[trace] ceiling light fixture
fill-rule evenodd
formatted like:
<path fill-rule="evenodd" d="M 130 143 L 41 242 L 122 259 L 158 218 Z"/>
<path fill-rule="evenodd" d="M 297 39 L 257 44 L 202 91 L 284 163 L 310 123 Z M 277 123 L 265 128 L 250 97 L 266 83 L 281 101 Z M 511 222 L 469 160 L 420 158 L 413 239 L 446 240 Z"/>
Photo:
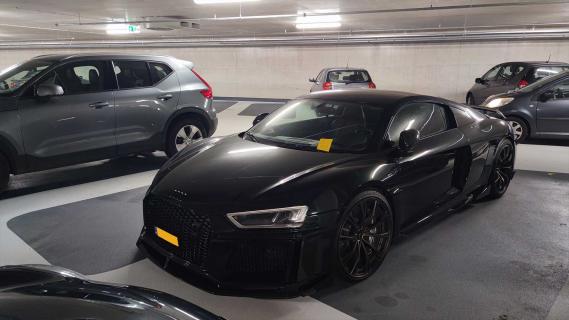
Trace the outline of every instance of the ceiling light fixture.
<path fill-rule="evenodd" d="M 259 0 L 194 0 L 194 3 L 199 5 L 206 4 L 216 4 L 233 3 L 250 2 L 261 1 Z"/>
<path fill-rule="evenodd" d="M 330 10 L 299 11 L 298 12 L 299 17 L 295 21 L 297 29 L 309 29 L 332 28 L 337 28 L 341 27 L 341 19 L 340 15 L 329 13 L 338 13 L 338 9 L 332 9 Z M 324 15 L 317 15 L 319 14 L 326 14 Z"/>

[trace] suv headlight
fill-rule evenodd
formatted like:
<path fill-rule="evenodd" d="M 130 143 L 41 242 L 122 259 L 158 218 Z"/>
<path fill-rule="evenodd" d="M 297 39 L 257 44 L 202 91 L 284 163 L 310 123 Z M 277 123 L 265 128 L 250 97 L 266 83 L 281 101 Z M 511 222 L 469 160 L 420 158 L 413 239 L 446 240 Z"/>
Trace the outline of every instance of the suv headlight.
<path fill-rule="evenodd" d="M 508 104 L 514 100 L 514 98 L 508 97 L 504 98 L 495 98 L 488 101 L 484 102 L 482 106 L 489 108 L 498 108 Z"/>
<path fill-rule="evenodd" d="M 296 206 L 294 207 L 281 208 L 262 210 L 252 211 L 232 213 L 227 214 L 228 219 L 237 227 L 243 229 L 272 228 L 298 228 L 302 226 L 306 217 L 308 210 L 308 206 Z"/>

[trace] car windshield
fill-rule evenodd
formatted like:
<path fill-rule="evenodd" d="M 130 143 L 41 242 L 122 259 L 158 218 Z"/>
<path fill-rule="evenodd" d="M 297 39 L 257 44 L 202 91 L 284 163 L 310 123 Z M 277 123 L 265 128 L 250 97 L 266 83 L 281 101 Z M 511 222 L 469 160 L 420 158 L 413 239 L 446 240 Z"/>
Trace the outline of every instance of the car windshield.
<path fill-rule="evenodd" d="M 370 77 L 367 71 L 363 70 L 333 70 L 328 73 L 328 81 L 338 83 L 362 83 L 370 81 Z"/>
<path fill-rule="evenodd" d="M 566 71 L 559 73 L 556 75 L 545 78 L 531 84 L 520 89 L 518 90 L 521 92 L 532 92 L 537 89 L 538 89 L 558 79 L 565 77 L 569 75 L 569 71 Z"/>
<path fill-rule="evenodd" d="M 32 60 L 21 64 L 12 66 L 5 69 L 0 73 L 0 94 L 4 94 L 13 92 L 19 88 L 36 75 L 53 64 L 53 61 Z"/>
<path fill-rule="evenodd" d="M 378 127 L 384 108 L 356 103 L 327 101 L 315 99 L 304 99 L 302 100 L 294 100 L 277 110 L 247 132 L 245 136 L 252 140 L 284 147 L 313 151 L 358 153 L 366 151 Z"/>

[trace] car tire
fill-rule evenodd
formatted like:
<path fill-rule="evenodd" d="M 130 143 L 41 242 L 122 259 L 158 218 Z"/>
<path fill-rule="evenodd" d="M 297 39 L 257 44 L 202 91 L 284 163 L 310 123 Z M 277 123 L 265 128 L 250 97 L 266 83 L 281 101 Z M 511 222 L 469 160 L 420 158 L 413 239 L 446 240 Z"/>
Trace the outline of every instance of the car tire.
<path fill-rule="evenodd" d="M 466 104 L 469 105 L 475 105 L 475 103 L 473 95 L 470 93 L 468 94 L 467 95 L 466 100 Z"/>
<path fill-rule="evenodd" d="M 527 124 L 523 119 L 515 117 L 509 117 L 505 120 L 508 121 L 512 127 L 514 131 L 515 141 L 517 143 L 523 143 L 528 137 L 529 133 L 529 129 Z"/>
<path fill-rule="evenodd" d="M 10 169 L 8 159 L 1 154 L 0 155 L 0 191 L 4 190 L 7 186 L 9 181 L 10 173 Z"/>
<path fill-rule="evenodd" d="M 507 190 L 512 179 L 514 170 L 515 148 L 513 143 L 508 138 L 501 141 L 496 150 L 493 168 L 488 182 L 490 190 L 488 197 L 490 199 L 496 199 L 502 197 Z"/>
<path fill-rule="evenodd" d="M 165 151 L 168 157 L 171 157 L 187 146 L 206 137 L 206 132 L 205 127 L 202 122 L 194 117 L 185 117 L 173 123 L 168 131 L 166 142 Z"/>
<path fill-rule="evenodd" d="M 340 218 L 334 244 L 335 271 L 344 278 L 350 281 L 361 281 L 371 276 L 379 268 L 388 252 L 393 238 L 394 222 L 391 208 L 387 200 L 380 192 L 369 190 L 360 193 L 350 202 Z"/>

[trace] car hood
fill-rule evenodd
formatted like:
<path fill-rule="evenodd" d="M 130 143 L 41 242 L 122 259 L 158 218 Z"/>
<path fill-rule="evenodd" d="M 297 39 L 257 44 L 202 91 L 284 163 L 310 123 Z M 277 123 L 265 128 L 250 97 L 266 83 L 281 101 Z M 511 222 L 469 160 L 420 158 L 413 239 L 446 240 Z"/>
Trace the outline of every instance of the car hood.
<path fill-rule="evenodd" d="M 221 320 L 223 319 L 187 301 L 160 291 L 133 286 L 108 284 L 89 280 L 81 275 L 69 270 L 52 266 L 26 265 L 0 267 L 0 318 L 17 319 L 115 319 L 192 320 Z"/>
<path fill-rule="evenodd" d="M 219 139 L 213 139 L 203 142 L 196 146 L 188 148 L 165 165 L 158 174 L 156 179 L 150 191 L 157 194 L 168 194 L 175 192 L 185 195 L 193 201 L 202 202 L 214 201 L 219 202 L 228 202 L 254 199 L 290 183 L 297 182 L 305 177 L 330 168 L 342 163 L 362 157 L 357 154 L 316 152 L 284 148 L 245 140 L 235 135 Z"/>

